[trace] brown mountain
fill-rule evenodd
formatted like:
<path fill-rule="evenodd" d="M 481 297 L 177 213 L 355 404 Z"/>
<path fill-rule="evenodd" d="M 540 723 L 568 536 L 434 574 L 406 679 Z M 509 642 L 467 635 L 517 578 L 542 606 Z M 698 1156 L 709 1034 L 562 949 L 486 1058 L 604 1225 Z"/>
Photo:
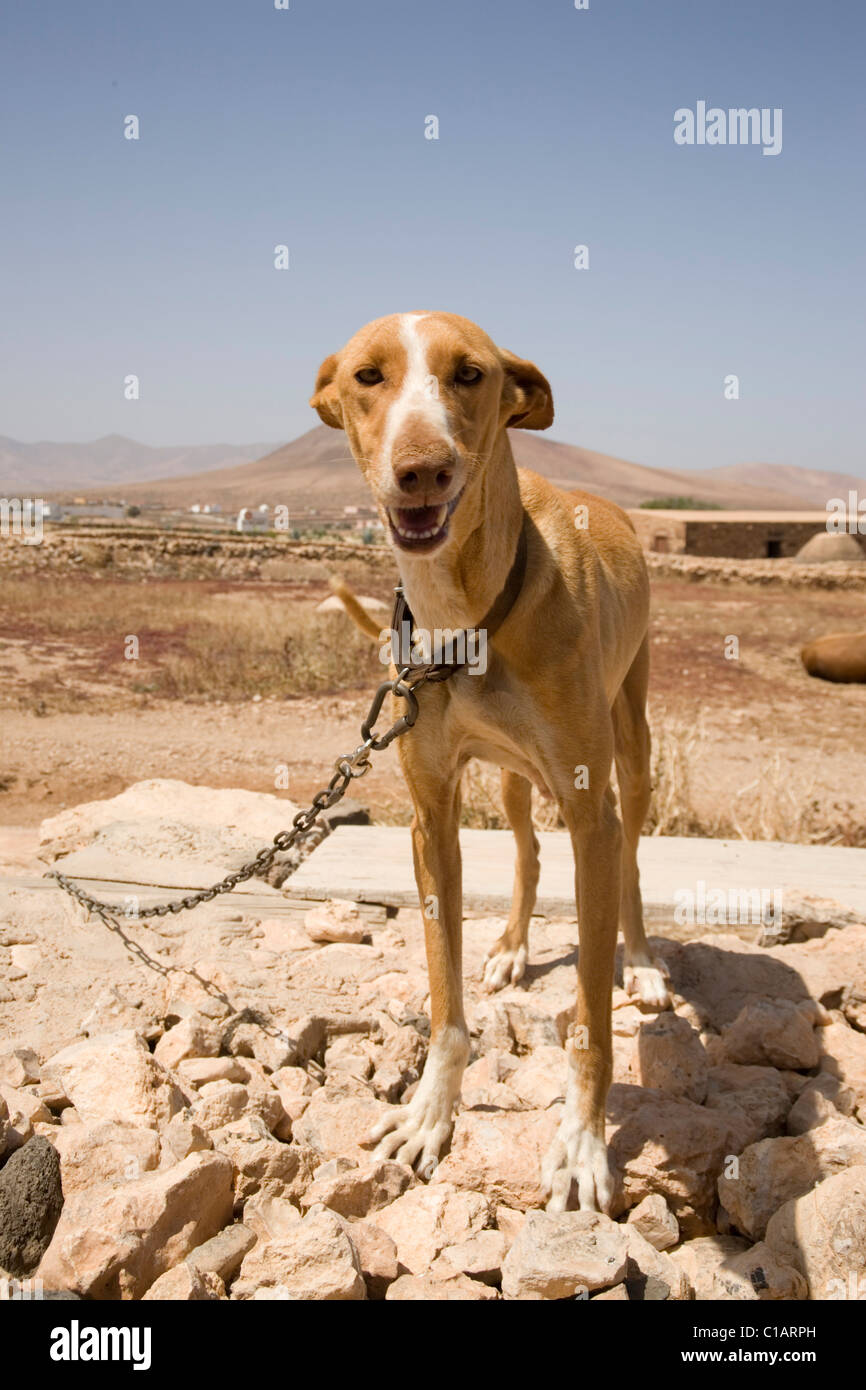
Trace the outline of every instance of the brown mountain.
<path fill-rule="evenodd" d="M 780 464 L 755 464 L 743 463 L 708 470 L 704 477 L 716 480 L 726 485 L 739 485 L 743 483 L 779 491 L 794 491 L 819 508 L 825 508 L 831 498 L 841 498 L 847 503 L 849 491 L 856 491 L 860 497 L 866 496 L 866 479 L 845 473 L 803 468 Z"/>
<path fill-rule="evenodd" d="M 159 502 L 168 507 L 187 507 L 195 503 L 217 502 L 225 508 L 283 503 L 296 513 L 311 508 L 324 509 L 369 502 L 370 495 L 341 433 L 321 425 L 256 461 L 188 476 L 125 485 L 124 497 L 140 502 Z M 763 509 L 798 510 L 815 504 L 809 489 L 795 491 L 793 486 L 755 486 L 744 481 L 718 477 L 715 470 L 705 473 L 650 468 L 523 431 L 512 431 L 511 438 L 517 465 L 538 472 L 563 488 L 581 487 L 631 507 L 651 499 L 684 496 L 738 510 Z"/>
<path fill-rule="evenodd" d="M 26 443 L 0 435 L 0 490 L 7 495 L 59 495 L 85 491 L 124 493 L 127 483 L 189 476 L 203 472 L 256 461 L 274 445 L 267 442 L 237 445 L 149 446 L 120 435 L 115 434 L 85 443 L 62 443 L 46 441 Z"/>

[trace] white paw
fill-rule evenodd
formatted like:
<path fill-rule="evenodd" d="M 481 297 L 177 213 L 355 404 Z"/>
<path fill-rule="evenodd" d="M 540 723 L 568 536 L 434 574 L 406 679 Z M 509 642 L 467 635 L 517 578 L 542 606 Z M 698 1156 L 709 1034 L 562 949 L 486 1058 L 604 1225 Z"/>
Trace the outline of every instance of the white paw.
<path fill-rule="evenodd" d="M 566 1211 L 573 1179 L 577 1181 L 579 1209 L 605 1212 L 609 1209 L 613 1195 L 613 1182 L 610 1170 L 607 1147 L 603 1138 L 581 1127 L 575 1119 L 567 1118 L 562 1121 L 558 1132 L 542 1163 L 542 1182 L 544 1190 L 548 1195 L 547 1210 L 557 1213 Z"/>
<path fill-rule="evenodd" d="M 498 990 L 509 984 L 516 984 L 524 976 L 528 957 L 527 947 L 523 945 L 516 949 L 500 948 L 497 944 L 484 961 L 483 986 L 489 992 Z"/>
<path fill-rule="evenodd" d="M 415 1166 L 419 1176 L 428 1180 L 438 1165 L 440 1153 L 449 1136 L 452 1126 L 452 1106 L 445 1106 L 434 1097 L 423 1100 L 419 1091 L 408 1106 L 396 1107 L 375 1126 L 368 1138 L 368 1144 L 377 1144 L 373 1157 L 388 1159 Z"/>
<path fill-rule="evenodd" d="M 663 1009 L 670 1007 L 672 1002 L 667 982 L 669 978 L 668 968 L 661 959 L 654 957 L 651 964 L 633 966 L 626 964 L 623 971 L 624 987 L 628 995 L 637 995 L 640 1003 L 652 1008 Z"/>

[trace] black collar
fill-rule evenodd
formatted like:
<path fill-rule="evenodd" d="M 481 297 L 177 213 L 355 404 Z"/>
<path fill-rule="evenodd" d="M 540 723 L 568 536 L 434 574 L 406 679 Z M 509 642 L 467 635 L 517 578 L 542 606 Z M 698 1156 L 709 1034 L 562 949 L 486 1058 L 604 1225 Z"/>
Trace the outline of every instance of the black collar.
<path fill-rule="evenodd" d="M 410 667 L 413 672 L 427 671 L 430 680 L 445 680 L 467 664 L 467 653 L 477 649 L 479 632 L 485 632 L 489 642 L 509 615 L 521 591 L 525 576 L 527 555 L 526 515 L 524 511 L 514 559 L 503 587 L 487 612 L 474 629 L 467 629 L 455 634 L 441 654 L 442 659 L 435 662 L 419 662 L 413 659 L 411 635 L 416 624 L 401 586 L 395 587 L 395 598 L 391 621 L 392 641 L 397 647 L 397 667 Z"/>

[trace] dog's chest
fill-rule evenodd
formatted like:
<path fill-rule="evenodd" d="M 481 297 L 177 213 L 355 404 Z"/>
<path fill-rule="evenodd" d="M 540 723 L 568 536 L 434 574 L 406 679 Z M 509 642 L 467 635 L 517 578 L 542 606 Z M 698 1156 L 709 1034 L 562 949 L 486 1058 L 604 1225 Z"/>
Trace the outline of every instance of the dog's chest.
<path fill-rule="evenodd" d="M 522 688 L 518 683 L 462 673 L 453 682 L 449 691 L 450 701 L 444 732 L 449 741 L 453 741 L 464 755 L 498 763 L 525 772 L 528 763 L 532 765 L 540 714 L 528 689 Z"/>

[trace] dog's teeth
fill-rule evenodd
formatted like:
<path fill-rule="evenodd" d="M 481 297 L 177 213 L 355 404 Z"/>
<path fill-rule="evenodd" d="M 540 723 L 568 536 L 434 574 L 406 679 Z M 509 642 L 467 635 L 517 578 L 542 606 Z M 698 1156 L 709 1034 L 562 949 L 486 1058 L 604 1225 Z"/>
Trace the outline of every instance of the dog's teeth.
<path fill-rule="evenodd" d="M 437 530 L 441 528 L 447 518 L 448 512 L 448 504 L 443 504 L 438 509 L 435 529 Z"/>

